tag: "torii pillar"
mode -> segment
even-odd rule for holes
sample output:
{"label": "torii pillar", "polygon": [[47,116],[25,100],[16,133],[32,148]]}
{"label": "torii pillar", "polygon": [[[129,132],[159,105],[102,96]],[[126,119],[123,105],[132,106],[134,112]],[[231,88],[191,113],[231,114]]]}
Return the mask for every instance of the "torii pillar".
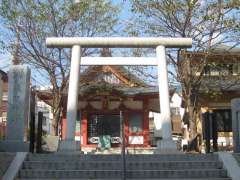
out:
{"label": "torii pillar", "polygon": [[75,141],[75,133],[78,105],[78,96],[79,82],[80,70],[81,50],[81,46],[77,45],[72,46],[71,59],[71,65],[70,69],[69,86],[68,92],[67,111],[67,118],[66,135],[66,139],[60,142],[59,149],[61,151],[67,151],[78,150],[80,149],[80,145]]}
{"label": "torii pillar", "polygon": [[166,51],[164,46],[157,46],[156,51],[157,58],[158,62],[158,76],[159,96],[160,114],[160,118],[157,123],[161,123],[162,139],[163,140],[157,140],[157,149],[155,153],[175,153],[177,149],[176,145],[172,139],[172,130],[171,119],[169,95],[168,76],[167,68]]}

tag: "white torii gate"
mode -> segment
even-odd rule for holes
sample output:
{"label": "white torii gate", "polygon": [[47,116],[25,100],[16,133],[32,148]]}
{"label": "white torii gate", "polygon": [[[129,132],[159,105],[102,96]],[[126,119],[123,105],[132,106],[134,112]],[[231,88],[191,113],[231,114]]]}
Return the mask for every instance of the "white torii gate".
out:
{"label": "white torii gate", "polygon": [[[47,47],[54,48],[72,48],[71,60],[71,64],[69,84],[67,108],[67,129],[66,140],[62,141],[60,147],[63,150],[76,150],[77,146],[75,140],[75,124],[77,116],[79,79],[80,73],[80,65],[154,65],[158,66],[158,77],[159,91],[160,107],[161,117],[162,131],[162,139],[158,145],[159,152],[167,152],[176,151],[176,146],[172,139],[172,135],[170,111],[169,95],[168,78],[166,58],[165,48],[184,48],[192,46],[192,38],[169,38],[147,37],[143,38],[135,37],[51,37],[46,40]],[[101,48],[105,47],[114,48],[156,48],[156,57],[147,57],[143,58],[133,57],[81,57],[81,47],[88,48]]]}

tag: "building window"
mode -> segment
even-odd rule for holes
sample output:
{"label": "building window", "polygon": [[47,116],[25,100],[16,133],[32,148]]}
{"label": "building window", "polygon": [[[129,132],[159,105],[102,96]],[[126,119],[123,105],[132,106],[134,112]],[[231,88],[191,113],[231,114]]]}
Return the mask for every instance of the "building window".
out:
{"label": "building window", "polygon": [[112,84],[119,84],[120,82],[118,78],[113,74],[109,72],[110,73],[105,73],[104,76],[104,80],[109,83]]}
{"label": "building window", "polygon": [[120,84],[120,81],[113,73],[109,72],[101,72],[103,73],[99,73],[99,74],[96,78],[97,81],[104,81],[111,84]]}
{"label": "building window", "polygon": [[43,126],[46,126],[47,124],[47,122],[45,121],[47,121],[45,116],[43,116],[42,123]]}
{"label": "building window", "polygon": [[171,115],[180,115],[180,108],[178,107],[171,107],[170,111],[171,109]]}
{"label": "building window", "polygon": [[8,101],[8,92],[3,92],[2,97],[2,101]]}
{"label": "building window", "polygon": [[233,75],[239,75],[240,73],[240,64],[236,63],[234,64],[233,65]]}
{"label": "building window", "polygon": [[92,143],[89,140],[92,137],[97,137],[105,135],[109,135],[112,137],[120,137],[120,115],[118,114],[89,114],[88,117],[88,121],[87,126],[88,124],[87,130],[88,138],[88,143]]}
{"label": "building window", "polygon": [[143,117],[142,113],[130,113],[129,116],[129,132],[133,133],[142,132],[143,132]]}
{"label": "building window", "polygon": [[231,132],[232,130],[232,123],[231,114],[231,110],[227,109],[223,110],[216,110],[212,111],[214,112],[214,119],[216,120],[217,124],[217,131],[220,132]]}
{"label": "building window", "polygon": [[80,132],[81,130],[81,120],[82,116],[81,111],[78,111],[77,115],[76,124],[75,130],[76,132]]}
{"label": "building window", "polygon": [[236,75],[240,74],[240,64],[236,63],[234,64],[209,64],[204,67],[204,75],[213,76],[217,76],[222,75],[220,76]]}
{"label": "building window", "polygon": [[218,66],[220,66],[221,67],[218,69],[222,70],[220,72],[221,75],[226,76],[234,74],[233,73],[233,64],[223,64]]}
{"label": "building window", "polygon": [[210,75],[210,66],[208,65],[207,64],[204,68],[204,73],[202,74],[206,75]]}

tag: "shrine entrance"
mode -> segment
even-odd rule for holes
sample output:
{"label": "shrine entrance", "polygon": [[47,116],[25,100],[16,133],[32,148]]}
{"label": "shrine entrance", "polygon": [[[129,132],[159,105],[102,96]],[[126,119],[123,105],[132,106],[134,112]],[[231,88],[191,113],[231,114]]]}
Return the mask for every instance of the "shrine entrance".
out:
{"label": "shrine entrance", "polygon": [[[139,66],[140,65],[147,66],[149,65],[158,67],[158,81],[159,103],[159,111],[161,112],[161,116],[158,122],[160,125],[162,134],[161,139],[158,137],[157,146],[157,150],[164,152],[176,152],[176,145],[172,139],[172,132],[170,108],[169,95],[168,74],[167,67],[166,48],[177,48],[192,47],[192,38],[169,38],[147,37],[143,38],[135,37],[125,37],[121,38],[117,37],[55,37],[52,38],[47,38],[46,43],[48,47],[55,48],[71,48],[72,50],[68,95],[67,109],[66,134],[66,139],[60,143],[59,149],[63,151],[67,151],[71,150],[76,151],[78,146],[75,140],[75,130],[78,107],[80,69],[80,65],[121,65],[126,66],[135,65]],[[81,57],[81,48],[156,48],[156,57],[115,57]],[[142,142],[145,139],[140,138]],[[156,135],[160,133],[156,133]]]}
{"label": "shrine entrance", "polygon": [[116,144],[120,143],[120,114],[89,114],[88,119],[88,126],[87,130],[88,140],[88,144],[98,144],[99,142],[99,138],[102,136],[108,136],[111,138],[110,140],[112,144]]}

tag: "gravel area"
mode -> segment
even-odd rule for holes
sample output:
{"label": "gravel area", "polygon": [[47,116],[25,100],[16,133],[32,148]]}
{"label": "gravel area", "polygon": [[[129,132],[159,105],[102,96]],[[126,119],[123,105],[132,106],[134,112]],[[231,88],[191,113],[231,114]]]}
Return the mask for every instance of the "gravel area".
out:
{"label": "gravel area", "polygon": [[0,152],[0,179],[2,179],[2,177],[9,166],[11,162],[15,156],[15,153],[12,153]]}

